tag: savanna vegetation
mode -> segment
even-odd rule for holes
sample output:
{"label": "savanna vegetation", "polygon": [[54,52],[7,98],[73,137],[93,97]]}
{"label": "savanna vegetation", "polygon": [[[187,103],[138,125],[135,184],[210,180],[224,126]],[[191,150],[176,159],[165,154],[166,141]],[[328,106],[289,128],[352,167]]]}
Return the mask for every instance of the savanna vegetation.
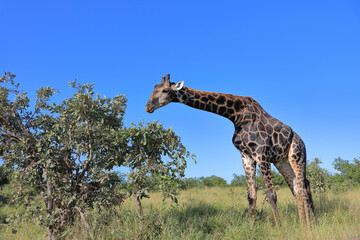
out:
{"label": "savanna vegetation", "polygon": [[123,123],[127,99],[122,95],[108,98],[95,94],[93,84],[80,84],[75,81],[68,83],[74,90],[73,96],[58,103],[51,101],[53,94],[61,94],[57,90],[47,87],[39,89],[33,103],[15,80],[15,75],[6,72],[0,79],[0,187],[0,239],[229,239],[360,239],[360,159],[350,161],[338,158],[333,161],[335,174],[321,167],[321,161],[316,158],[308,163],[307,172],[313,192],[317,216],[313,218],[312,232],[308,233],[298,222],[296,205],[283,177],[275,171],[271,172],[278,191],[278,203],[282,225],[277,228],[274,223],[270,207],[267,203],[261,174],[257,173],[257,187],[259,194],[257,206],[258,211],[255,221],[249,221],[245,176],[235,174],[231,184],[216,176],[193,178],[185,178],[185,169],[188,160],[194,160],[195,156],[188,152],[172,129],[167,129],[157,122],[146,123],[142,122],[126,127]]}

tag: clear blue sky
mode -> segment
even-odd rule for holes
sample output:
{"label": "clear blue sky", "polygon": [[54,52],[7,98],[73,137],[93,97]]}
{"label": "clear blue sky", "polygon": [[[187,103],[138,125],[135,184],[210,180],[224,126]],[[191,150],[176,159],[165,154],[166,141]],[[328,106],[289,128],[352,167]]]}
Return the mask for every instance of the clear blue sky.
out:
{"label": "clear blue sky", "polygon": [[185,80],[185,86],[197,89],[253,97],[272,115],[292,127],[305,140],[309,161],[318,156],[323,162],[323,166],[331,170],[333,159],[339,156],[345,159],[360,158],[360,2],[356,0],[323,1],[131,1],[26,1],[0,0],[0,71],[9,71],[15,74],[23,89],[33,96],[39,87],[48,85],[61,90],[60,100],[73,94],[67,83],[76,77],[80,82],[95,83],[96,92],[110,97],[123,93],[129,98],[125,123],[158,120],[167,127],[172,126],[187,148],[197,155],[197,164],[190,163],[187,170],[187,177],[209,176],[213,174],[231,181],[233,173],[244,174],[240,154],[232,144],[233,126],[230,121],[214,114],[190,108],[184,105],[173,103],[151,114],[146,113],[144,109],[154,85],[160,82],[161,76],[169,72],[174,82]]}

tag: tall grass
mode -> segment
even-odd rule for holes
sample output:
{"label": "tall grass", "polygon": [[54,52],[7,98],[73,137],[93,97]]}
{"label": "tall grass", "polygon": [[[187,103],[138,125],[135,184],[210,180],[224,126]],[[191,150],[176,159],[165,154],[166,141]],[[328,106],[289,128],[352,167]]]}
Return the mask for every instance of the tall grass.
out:
{"label": "tall grass", "polygon": [[[282,224],[279,228],[275,226],[270,205],[266,203],[263,206],[264,194],[259,190],[257,206],[258,213],[255,221],[249,221],[248,214],[247,196],[244,188],[220,188],[214,187],[179,191],[179,206],[174,206],[170,201],[163,206],[160,193],[151,193],[151,199],[143,199],[144,217],[141,221],[137,216],[134,203],[129,199],[121,207],[102,211],[95,210],[87,215],[88,219],[92,224],[91,229],[86,229],[82,226],[81,221],[77,221],[75,225],[69,228],[65,234],[65,239],[90,239],[88,231],[91,231],[95,239],[224,239],[360,239],[360,189],[353,190],[342,194],[313,195],[318,217],[312,219],[312,230],[310,234],[299,223],[296,206],[293,197],[288,189],[281,189],[277,191],[278,197],[279,212]],[[33,224],[23,223],[16,228],[2,229],[0,233],[0,239],[46,239],[46,231]]]}

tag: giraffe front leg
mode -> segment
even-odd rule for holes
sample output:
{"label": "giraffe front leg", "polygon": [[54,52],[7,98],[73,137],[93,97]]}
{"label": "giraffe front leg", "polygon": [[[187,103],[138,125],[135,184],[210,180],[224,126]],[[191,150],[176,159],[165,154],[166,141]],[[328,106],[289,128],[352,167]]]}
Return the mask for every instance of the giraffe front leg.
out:
{"label": "giraffe front leg", "polygon": [[246,177],[247,181],[248,192],[249,212],[250,219],[253,220],[255,219],[255,214],[257,198],[257,194],[255,181],[256,171],[256,162],[252,159],[248,157],[243,157],[243,163]]}

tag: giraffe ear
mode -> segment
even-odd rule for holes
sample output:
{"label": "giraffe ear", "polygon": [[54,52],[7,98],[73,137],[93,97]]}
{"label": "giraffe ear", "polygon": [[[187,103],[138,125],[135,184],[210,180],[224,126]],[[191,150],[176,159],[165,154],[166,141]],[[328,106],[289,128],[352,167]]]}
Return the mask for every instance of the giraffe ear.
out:
{"label": "giraffe ear", "polygon": [[184,81],[182,81],[178,83],[173,87],[174,90],[178,90],[177,91],[182,89],[184,85]]}

